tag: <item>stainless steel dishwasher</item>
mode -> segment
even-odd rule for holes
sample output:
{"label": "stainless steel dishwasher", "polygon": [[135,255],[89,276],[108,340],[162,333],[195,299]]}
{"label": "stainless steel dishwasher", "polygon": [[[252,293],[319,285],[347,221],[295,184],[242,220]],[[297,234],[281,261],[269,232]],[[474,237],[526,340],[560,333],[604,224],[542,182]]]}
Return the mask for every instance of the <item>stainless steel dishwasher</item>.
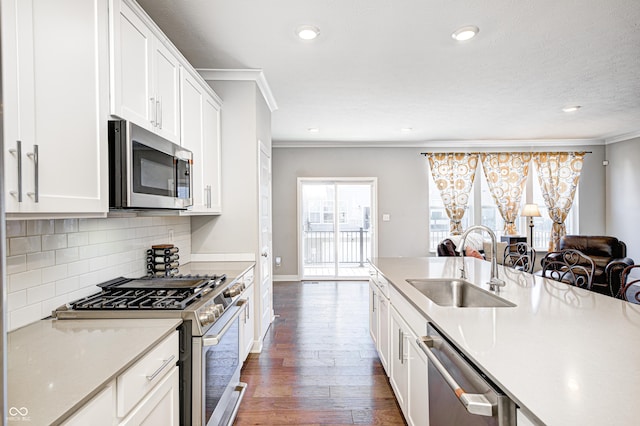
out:
{"label": "stainless steel dishwasher", "polygon": [[499,426],[516,425],[516,405],[450,342],[429,322],[427,328],[427,336],[418,339],[418,344],[429,360],[428,370],[429,410],[430,425],[437,426],[445,426],[492,425]]}

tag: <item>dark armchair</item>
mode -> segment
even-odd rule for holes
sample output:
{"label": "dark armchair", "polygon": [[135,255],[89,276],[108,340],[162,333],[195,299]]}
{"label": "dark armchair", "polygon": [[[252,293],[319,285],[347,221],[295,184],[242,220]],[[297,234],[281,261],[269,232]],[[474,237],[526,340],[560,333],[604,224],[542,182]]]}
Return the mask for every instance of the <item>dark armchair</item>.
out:
{"label": "dark armchair", "polygon": [[621,274],[625,267],[633,265],[634,261],[626,256],[626,244],[614,237],[606,236],[596,236],[566,235],[561,238],[559,246],[559,252],[568,249],[578,250],[593,260],[595,267],[591,290],[608,295],[613,296],[617,294],[620,288],[620,284]]}

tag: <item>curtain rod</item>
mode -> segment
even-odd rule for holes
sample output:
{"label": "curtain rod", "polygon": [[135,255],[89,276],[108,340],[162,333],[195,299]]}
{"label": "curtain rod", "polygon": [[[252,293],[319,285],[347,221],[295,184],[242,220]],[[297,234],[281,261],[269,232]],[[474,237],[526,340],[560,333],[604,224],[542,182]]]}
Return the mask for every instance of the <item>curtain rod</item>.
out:
{"label": "curtain rod", "polygon": [[587,154],[591,154],[593,151],[493,151],[471,152],[455,152],[440,151],[436,152],[423,152],[419,154],[425,156],[434,153],[460,154],[481,154],[504,153],[528,153],[532,154],[537,153],[560,152],[564,153],[565,152],[574,152]]}

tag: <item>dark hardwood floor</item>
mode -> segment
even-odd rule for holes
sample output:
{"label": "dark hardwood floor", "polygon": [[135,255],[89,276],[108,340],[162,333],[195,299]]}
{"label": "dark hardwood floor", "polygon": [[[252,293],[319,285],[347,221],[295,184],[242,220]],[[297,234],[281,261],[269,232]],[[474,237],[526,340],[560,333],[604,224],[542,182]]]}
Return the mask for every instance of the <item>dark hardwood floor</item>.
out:
{"label": "dark hardwood floor", "polygon": [[235,425],[406,425],[370,337],[368,326],[368,285],[367,281],[351,282],[278,282],[274,283],[274,309],[277,317],[266,336],[262,353],[250,355],[242,370],[242,379],[248,386]]}

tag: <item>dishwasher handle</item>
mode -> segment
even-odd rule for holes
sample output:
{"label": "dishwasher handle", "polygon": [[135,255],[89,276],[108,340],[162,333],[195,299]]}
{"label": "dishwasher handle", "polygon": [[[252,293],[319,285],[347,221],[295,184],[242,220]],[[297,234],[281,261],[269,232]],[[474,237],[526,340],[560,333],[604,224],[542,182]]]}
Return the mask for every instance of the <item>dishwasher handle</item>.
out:
{"label": "dishwasher handle", "polygon": [[494,405],[482,394],[473,394],[465,392],[463,388],[459,385],[432,351],[430,348],[433,347],[434,339],[428,335],[417,339],[417,344],[424,353],[435,368],[443,377],[454,392],[456,396],[470,414],[485,416],[493,416],[494,410]]}

